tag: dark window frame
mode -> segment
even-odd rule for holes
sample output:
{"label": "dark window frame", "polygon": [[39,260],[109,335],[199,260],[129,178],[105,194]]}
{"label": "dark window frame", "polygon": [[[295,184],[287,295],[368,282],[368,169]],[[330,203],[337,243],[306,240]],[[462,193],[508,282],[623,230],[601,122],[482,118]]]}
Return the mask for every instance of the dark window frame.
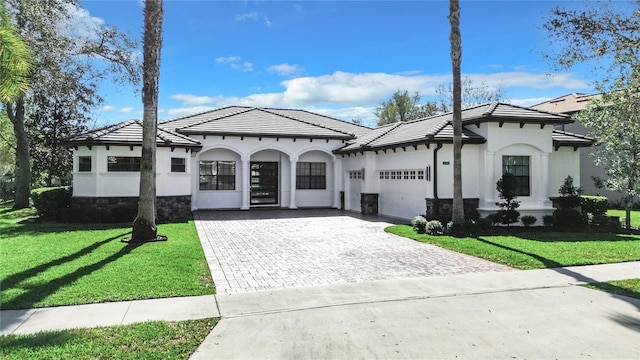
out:
{"label": "dark window frame", "polygon": [[296,165],[296,190],[326,190],[326,178],[327,174],[325,162],[298,162]]}
{"label": "dark window frame", "polygon": [[210,160],[201,160],[199,163],[199,190],[235,190],[236,186],[236,161]]}
{"label": "dark window frame", "polygon": [[139,172],[140,170],[141,156],[108,156],[107,163],[107,172]]}
{"label": "dark window frame", "polygon": [[[171,172],[174,173],[185,173],[186,171],[186,160],[187,159],[183,158],[172,157],[171,160]],[[177,160],[179,160],[182,162],[175,163],[173,162]]]}
{"label": "dark window frame", "polygon": [[[81,172],[92,172],[92,156],[79,156],[78,159],[78,171]],[[87,159],[89,161],[87,162],[86,162]],[[85,161],[84,163],[83,160],[85,160]]]}
{"label": "dark window frame", "polygon": [[517,185],[516,186],[516,196],[531,196],[531,165],[530,156],[503,155],[502,160],[502,174],[509,173],[515,176]]}

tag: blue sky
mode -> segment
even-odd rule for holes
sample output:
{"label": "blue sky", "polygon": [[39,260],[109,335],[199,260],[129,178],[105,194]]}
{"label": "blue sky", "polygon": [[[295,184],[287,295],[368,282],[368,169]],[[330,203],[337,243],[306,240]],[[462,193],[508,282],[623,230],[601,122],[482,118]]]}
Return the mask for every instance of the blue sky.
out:
{"label": "blue sky", "polygon": [[[300,108],[346,120],[357,119],[374,122],[373,109],[398,89],[420,92],[428,100],[439,85],[451,82],[449,43],[448,1],[173,1],[165,0],[164,35],[159,95],[160,119],[167,119],[229,105]],[[476,83],[482,82],[491,87],[502,87],[506,100],[516,104],[531,105],[572,92],[593,93],[589,70],[580,67],[556,73],[540,53],[548,47],[545,32],[541,28],[544,19],[557,4],[568,7],[583,6],[581,2],[517,1],[462,1],[461,25],[463,54],[462,72]],[[80,3],[87,12],[80,14],[79,24],[106,23],[140,38],[143,20],[141,0],[84,0]],[[101,88],[105,103],[95,114],[97,126],[143,117],[140,95],[130,87],[105,82]]]}

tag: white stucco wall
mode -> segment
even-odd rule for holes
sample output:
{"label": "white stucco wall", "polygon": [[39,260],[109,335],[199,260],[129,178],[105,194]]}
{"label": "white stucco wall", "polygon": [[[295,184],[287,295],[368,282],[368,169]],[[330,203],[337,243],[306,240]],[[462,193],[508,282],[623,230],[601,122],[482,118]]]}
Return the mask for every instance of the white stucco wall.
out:
{"label": "white stucco wall", "polygon": [[[104,197],[134,197],[139,195],[139,172],[120,172],[108,171],[107,160],[109,156],[118,156],[137,157],[141,156],[141,147],[131,148],[127,146],[109,146],[108,151],[106,146],[92,146],[90,150],[86,145],[74,150],[73,195],[83,197],[87,196]],[[191,195],[191,168],[188,161],[190,154],[183,149],[176,149],[172,153],[170,148],[157,148],[156,176],[157,196]],[[186,173],[171,173],[171,157],[186,158]],[[80,156],[92,156],[92,172],[78,172],[78,160]]]}

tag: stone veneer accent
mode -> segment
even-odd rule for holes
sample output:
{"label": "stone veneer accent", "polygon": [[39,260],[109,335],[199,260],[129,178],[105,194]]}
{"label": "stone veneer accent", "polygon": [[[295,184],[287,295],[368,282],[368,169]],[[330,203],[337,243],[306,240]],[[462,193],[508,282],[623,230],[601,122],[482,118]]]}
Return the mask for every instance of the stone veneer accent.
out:
{"label": "stone veneer accent", "polygon": [[379,210],[379,194],[375,193],[361,193],[361,214],[368,214],[377,215]]}
{"label": "stone veneer accent", "polygon": [[[72,197],[71,205],[71,209],[78,218],[69,220],[84,221],[111,222],[129,222],[135,219],[137,212],[138,197]],[[191,195],[186,196],[160,196],[156,198],[157,216],[157,221],[162,222],[178,220],[185,220],[191,218]]]}
{"label": "stone veneer accent", "polygon": [[[453,199],[449,198],[440,198],[438,199],[426,198],[426,205],[427,209],[426,218],[429,220],[439,220],[444,223],[448,223],[452,218],[452,207]],[[466,198],[462,200],[466,219],[477,217],[476,211],[479,206],[479,198]]]}

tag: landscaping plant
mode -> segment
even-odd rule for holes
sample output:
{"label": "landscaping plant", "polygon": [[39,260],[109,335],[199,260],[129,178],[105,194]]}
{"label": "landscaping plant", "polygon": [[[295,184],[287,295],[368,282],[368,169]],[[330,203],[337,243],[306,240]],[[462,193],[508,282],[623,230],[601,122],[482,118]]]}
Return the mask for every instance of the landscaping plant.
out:
{"label": "landscaping plant", "polygon": [[518,201],[516,192],[517,186],[517,181],[515,176],[509,173],[506,173],[498,180],[496,188],[499,193],[499,198],[505,200],[502,202],[496,202],[496,205],[500,207],[500,209],[495,215],[494,219],[499,221],[499,223],[509,226],[510,224],[518,222],[520,214],[516,209],[520,206],[520,201]]}

